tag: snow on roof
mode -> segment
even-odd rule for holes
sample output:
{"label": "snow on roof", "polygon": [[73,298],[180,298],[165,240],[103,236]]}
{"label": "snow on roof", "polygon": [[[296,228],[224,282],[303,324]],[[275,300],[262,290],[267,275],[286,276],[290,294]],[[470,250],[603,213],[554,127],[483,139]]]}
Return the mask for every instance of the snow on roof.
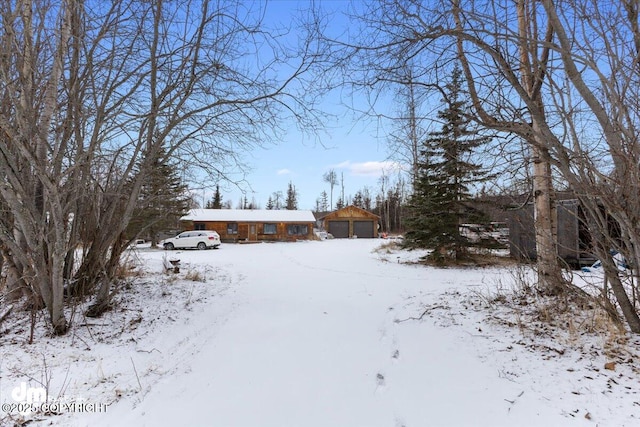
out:
{"label": "snow on roof", "polygon": [[187,215],[181,218],[182,221],[213,221],[256,222],[315,222],[315,218],[311,210],[252,210],[230,209],[194,209]]}

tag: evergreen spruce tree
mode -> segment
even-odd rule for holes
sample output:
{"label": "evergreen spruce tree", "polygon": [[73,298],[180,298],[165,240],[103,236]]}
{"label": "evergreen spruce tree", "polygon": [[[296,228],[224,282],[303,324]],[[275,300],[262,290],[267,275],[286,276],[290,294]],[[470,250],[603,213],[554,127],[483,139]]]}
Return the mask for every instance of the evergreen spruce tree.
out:
{"label": "evergreen spruce tree", "polygon": [[325,212],[329,211],[329,197],[326,191],[322,191],[321,195],[320,196],[320,210],[321,212]]}
{"label": "evergreen spruce tree", "polygon": [[216,189],[213,198],[209,201],[206,204],[205,208],[208,209],[222,209],[223,207],[222,200],[222,196],[219,189],[219,185],[217,183],[216,185]]}
{"label": "evergreen spruce tree", "polygon": [[413,193],[409,200],[406,224],[407,230],[405,243],[409,247],[433,248],[430,258],[437,262],[449,262],[464,259],[468,254],[468,248],[475,244],[461,234],[460,225],[466,222],[478,222],[483,219],[482,213],[475,210],[470,206],[470,186],[492,178],[481,165],[472,163],[471,158],[474,151],[480,146],[489,142],[490,138],[480,134],[478,129],[473,127],[465,114],[466,107],[462,87],[463,80],[460,69],[456,67],[453,72],[450,83],[445,86],[446,90],[445,108],[438,113],[438,118],[444,122],[440,131],[430,133],[422,149]]}
{"label": "evergreen spruce tree", "polygon": [[289,182],[287,192],[286,200],[286,204],[285,206],[287,210],[297,210],[298,208],[298,200],[297,202],[298,197],[297,192],[295,188],[295,186],[293,186],[292,182]]}
{"label": "evergreen spruce tree", "polygon": [[362,208],[364,208],[364,200],[361,190],[357,191],[353,199],[352,204],[357,207]]}
{"label": "evergreen spruce tree", "polygon": [[217,183],[212,203],[212,209],[222,209],[222,196],[220,192],[219,186]]}
{"label": "evergreen spruce tree", "polygon": [[159,152],[153,161],[154,165],[150,173],[145,178],[134,214],[127,229],[130,237],[143,237],[151,241],[153,247],[157,246],[159,232],[176,229],[180,217],[186,215],[191,204],[191,199],[187,186],[182,183],[178,173],[178,169],[174,164],[170,163],[164,152]]}

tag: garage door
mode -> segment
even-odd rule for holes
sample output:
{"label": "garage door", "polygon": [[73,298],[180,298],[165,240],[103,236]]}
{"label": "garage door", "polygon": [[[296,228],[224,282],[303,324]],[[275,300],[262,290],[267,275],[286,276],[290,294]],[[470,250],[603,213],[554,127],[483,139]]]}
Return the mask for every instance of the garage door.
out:
{"label": "garage door", "polygon": [[353,230],[354,234],[359,238],[374,238],[374,221],[354,221],[353,226]]}
{"label": "garage door", "polygon": [[349,238],[349,221],[329,221],[328,229],[329,233],[333,235],[336,238]]}

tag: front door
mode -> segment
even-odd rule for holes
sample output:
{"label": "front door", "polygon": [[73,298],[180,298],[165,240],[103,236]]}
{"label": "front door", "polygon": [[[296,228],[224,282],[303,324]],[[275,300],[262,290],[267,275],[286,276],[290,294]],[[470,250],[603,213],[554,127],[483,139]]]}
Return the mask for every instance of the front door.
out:
{"label": "front door", "polygon": [[251,241],[257,241],[257,228],[256,224],[250,224],[249,227],[249,231],[248,240]]}

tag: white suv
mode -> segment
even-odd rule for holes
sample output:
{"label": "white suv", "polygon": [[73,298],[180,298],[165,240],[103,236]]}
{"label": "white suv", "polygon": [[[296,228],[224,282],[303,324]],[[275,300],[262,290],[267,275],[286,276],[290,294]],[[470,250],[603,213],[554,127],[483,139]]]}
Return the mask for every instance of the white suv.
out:
{"label": "white suv", "polygon": [[165,250],[172,250],[178,248],[196,248],[200,250],[211,248],[217,249],[221,243],[219,234],[215,231],[198,230],[194,231],[186,231],[172,238],[165,239],[163,242],[163,246]]}

